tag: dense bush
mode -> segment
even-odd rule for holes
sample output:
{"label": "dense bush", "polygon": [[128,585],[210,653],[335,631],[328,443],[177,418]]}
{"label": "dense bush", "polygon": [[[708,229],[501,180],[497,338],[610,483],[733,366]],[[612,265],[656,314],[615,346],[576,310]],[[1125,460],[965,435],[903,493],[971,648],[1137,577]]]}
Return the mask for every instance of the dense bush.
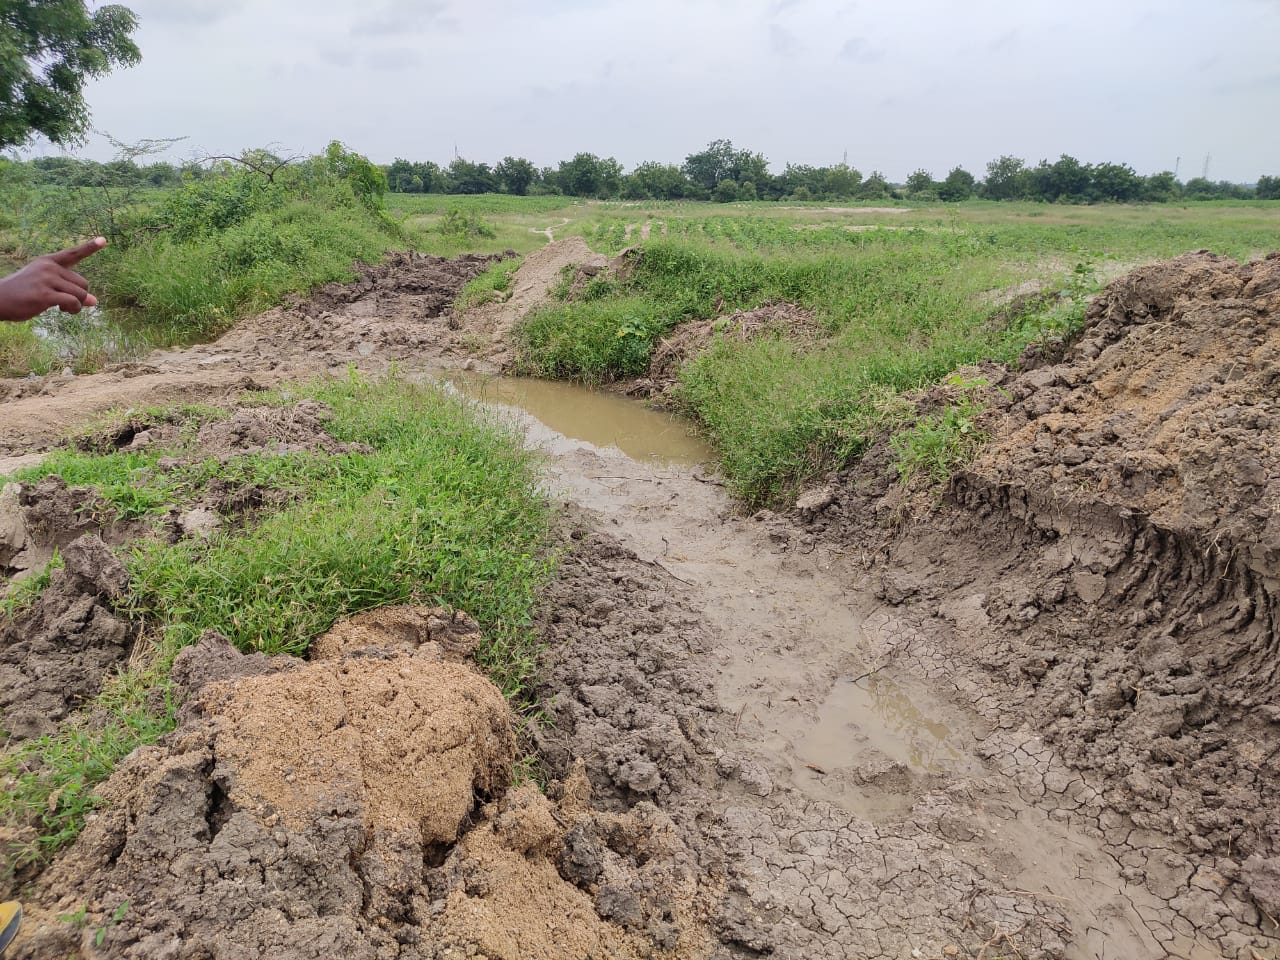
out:
{"label": "dense bush", "polygon": [[354,260],[376,260],[401,237],[399,228],[381,206],[386,180],[375,165],[335,143],[323,155],[263,173],[263,168],[224,163],[213,175],[185,183],[149,210],[140,230],[128,241],[109,248],[94,265],[113,300],[136,306],[193,334],[212,334],[239,314],[270,305],[286,293],[305,290],[323,283],[350,278]]}

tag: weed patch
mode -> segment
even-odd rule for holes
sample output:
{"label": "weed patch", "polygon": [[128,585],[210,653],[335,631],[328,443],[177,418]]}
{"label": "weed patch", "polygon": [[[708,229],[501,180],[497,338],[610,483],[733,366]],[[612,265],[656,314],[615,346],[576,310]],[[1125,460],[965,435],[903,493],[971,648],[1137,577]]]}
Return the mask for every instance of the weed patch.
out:
{"label": "weed patch", "polygon": [[370,453],[271,455],[190,462],[179,469],[156,471],[160,450],[98,454],[65,451],[51,464],[119,504],[129,478],[139,492],[135,512],[178,497],[213,478],[291,485],[296,499],[256,525],[198,540],[137,542],[126,559],[132,588],[123,609],[149,631],[130,671],[111,682],[90,709],[94,721],[67,724],[60,733],[17,747],[0,758],[0,825],[35,825],[35,834],[9,853],[16,864],[37,862],[74,837],[94,802],[93,789],[135,746],[152,741],[173,727],[167,675],[174,656],[208,629],[224,633],[242,650],[304,656],[312,638],[343,617],[382,605],[414,601],[463,608],[481,624],[486,639],[477,660],[519,710],[531,709],[528,685],[538,653],[532,618],[540,588],[551,570],[548,549],[549,514],[532,457],[506,428],[481,420],[465,402],[435,389],[393,380],[371,384],[354,378],[258,399],[282,405],[301,396],[320,400],[334,410],[326,429],[340,442],[368,445]]}
{"label": "weed patch", "polygon": [[483,304],[503,300],[510,291],[513,278],[522,261],[514,258],[495,263],[466,284],[455,303],[455,310],[467,310]]}

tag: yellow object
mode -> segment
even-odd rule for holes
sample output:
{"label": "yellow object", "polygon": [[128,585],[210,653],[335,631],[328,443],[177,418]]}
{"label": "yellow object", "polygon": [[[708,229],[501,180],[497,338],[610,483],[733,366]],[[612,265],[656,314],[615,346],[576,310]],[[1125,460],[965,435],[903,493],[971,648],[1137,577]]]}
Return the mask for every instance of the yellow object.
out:
{"label": "yellow object", "polygon": [[4,952],[16,937],[21,923],[22,915],[22,905],[16,901],[0,903],[0,955]]}

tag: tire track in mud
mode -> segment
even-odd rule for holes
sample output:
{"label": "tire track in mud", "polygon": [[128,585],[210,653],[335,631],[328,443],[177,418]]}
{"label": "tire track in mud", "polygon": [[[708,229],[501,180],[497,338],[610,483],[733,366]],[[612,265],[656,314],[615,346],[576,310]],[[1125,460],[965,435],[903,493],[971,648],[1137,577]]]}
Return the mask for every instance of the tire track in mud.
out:
{"label": "tire track in mud", "polygon": [[[607,545],[570,562],[557,608],[586,611],[550,632],[558,644],[547,691],[560,701],[549,757],[595,756],[595,769],[611,771],[620,801],[652,796],[703,843],[707,863],[729,891],[718,924],[721,957],[768,955],[789,958],[994,956],[1146,958],[1223,956],[1218,945],[1195,941],[1196,926],[1169,907],[1178,890],[1152,890],[1116,859],[1128,848],[1098,828],[1092,789],[1028,730],[992,730],[977,713],[957,704],[925,635],[875,598],[850,587],[858,573],[846,559],[782,523],[741,518],[722,489],[693,472],[655,469],[566,438],[516,413],[532,442],[550,455],[550,491],[586,517]],[[1238,903],[1220,912],[1251,919]]]}

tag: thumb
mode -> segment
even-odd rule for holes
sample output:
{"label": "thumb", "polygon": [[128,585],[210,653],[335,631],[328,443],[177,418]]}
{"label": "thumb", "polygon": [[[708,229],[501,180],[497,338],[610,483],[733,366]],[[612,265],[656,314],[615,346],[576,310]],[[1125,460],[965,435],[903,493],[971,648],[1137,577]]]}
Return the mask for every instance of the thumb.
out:
{"label": "thumb", "polygon": [[107,243],[106,239],[100,236],[79,245],[51,254],[49,258],[61,266],[69,268],[74,266],[103,248]]}

